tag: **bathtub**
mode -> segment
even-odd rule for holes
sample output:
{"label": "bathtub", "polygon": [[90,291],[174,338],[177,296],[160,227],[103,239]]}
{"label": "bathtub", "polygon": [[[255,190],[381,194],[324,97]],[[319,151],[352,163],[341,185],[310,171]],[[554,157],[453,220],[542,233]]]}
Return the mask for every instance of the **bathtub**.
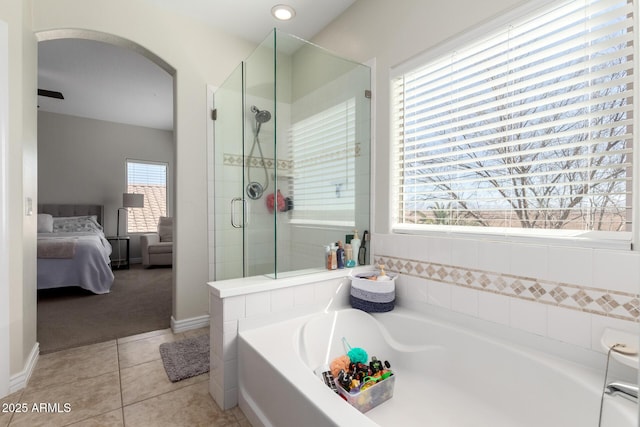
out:
{"label": "bathtub", "polygon": [[[406,426],[541,427],[597,427],[604,368],[596,370],[529,348],[524,347],[400,308],[391,312],[371,315],[351,308],[295,318],[260,327],[240,331],[238,341],[239,404],[253,425],[284,427],[292,426]],[[363,347],[371,356],[390,361],[396,377],[394,394],[391,399],[363,414],[348,404],[320,381],[313,371],[343,352],[342,336],[354,347]],[[622,397],[606,395],[604,405],[602,427],[636,427],[638,423],[638,405]]]}

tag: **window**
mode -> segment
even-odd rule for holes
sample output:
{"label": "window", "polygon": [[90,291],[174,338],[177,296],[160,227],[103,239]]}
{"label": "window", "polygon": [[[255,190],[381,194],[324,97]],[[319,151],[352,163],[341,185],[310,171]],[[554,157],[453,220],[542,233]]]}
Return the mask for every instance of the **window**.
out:
{"label": "window", "polygon": [[292,212],[292,222],[317,223],[354,226],[355,222],[355,159],[357,152],[355,121],[356,117],[355,99],[352,98],[337,105],[291,125],[290,148],[293,161],[292,192],[296,207]]}
{"label": "window", "polygon": [[432,225],[496,227],[529,229],[605,231],[618,232],[631,230],[632,127],[634,96],[633,86],[634,64],[633,4],[626,0],[579,0],[553,4],[475,43],[459,47],[445,55],[392,79],[392,102],[394,155],[394,222],[396,227]]}
{"label": "window", "polygon": [[127,232],[132,233],[153,232],[157,231],[157,226],[160,216],[167,216],[167,164],[151,162],[127,160],[127,192],[131,193],[144,194],[144,208],[128,208]]}

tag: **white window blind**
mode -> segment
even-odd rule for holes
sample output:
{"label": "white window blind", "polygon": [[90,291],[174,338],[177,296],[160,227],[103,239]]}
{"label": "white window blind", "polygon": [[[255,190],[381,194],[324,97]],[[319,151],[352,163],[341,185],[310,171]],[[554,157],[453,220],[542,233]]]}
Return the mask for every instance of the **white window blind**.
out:
{"label": "white window blind", "polygon": [[144,208],[129,208],[127,218],[127,230],[130,233],[143,232],[153,232],[157,231],[157,226],[160,216],[167,216],[167,164],[151,162],[127,160],[127,192],[131,193],[144,194]]}
{"label": "white window blind", "polygon": [[629,231],[631,214],[632,140],[634,53],[633,4],[626,0],[582,0],[558,3],[523,19],[474,44],[460,47],[456,51],[392,80],[392,103],[394,151],[395,224],[434,224],[567,230]]}
{"label": "white window blind", "polygon": [[291,187],[295,207],[292,213],[292,219],[299,222],[330,223],[350,226],[354,226],[355,182],[356,131],[356,116],[355,99],[352,98],[335,106],[293,124],[290,131],[289,139],[293,165]]}

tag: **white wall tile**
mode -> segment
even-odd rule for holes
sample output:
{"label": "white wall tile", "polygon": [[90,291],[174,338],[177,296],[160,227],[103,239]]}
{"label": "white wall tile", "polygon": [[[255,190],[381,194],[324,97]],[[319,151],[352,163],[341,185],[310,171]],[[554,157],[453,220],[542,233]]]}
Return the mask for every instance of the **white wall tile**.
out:
{"label": "white wall tile", "polygon": [[533,278],[540,278],[544,279],[547,277],[548,265],[548,247],[540,245],[511,244],[510,273],[515,275]]}
{"label": "white wall tile", "polygon": [[301,285],[303,286],[298,286],[294,288],[294,306],[300,306],[313,304],[314,300],[314,289],[313,285]]}
{"label": "white wall tile", "polygon": [[545,336],[547,332],[547,305],[540,304],[535,302],[528,301],[515,298],[510,298],[510,310],[509,314],[510,320],[510,326],[519,329],[539,335]]}
{"label": "white wall tile", "polygon": [[478,315],[478,290],[457,286],[453,286],[451,290],[451,306],[452,310],[477,317]]}
{"label": "white wall tile", "polygon": [[403,276],[397,280],[402,279],[403,283],[403,288],[402,293],[408,301],[424,303],[427,303],[427,297],[428,293],[427,286],[427,280],[422,278],[412,276],[408,276]]}
{"label": "white wall tile", "polygon": [[294,288],[284,288],[272,291],[271,292],[271,311],[275,313],[289,310],[294,307]]}
{"label": "white wall tile", "polygon": [[443,283],[438,282],[428,281],[427,284],[427,302],[430,304],[450,309],[451,307],[451,286]]}
{"label": "white wall tile", "polygon": [[579,311],[553,306],[547,307],[548,323],[548,327],[547,335],[552,338],[571,344],[577,345],[586,348],[590,348],[591,342],[591,314]]}
{"label": "white wall tile", "polygon": [[271,296],[270,292],[262,292],[258,293],[250,294],[246,296],[246,311],[245,316],[248,317],[270,313],[271,309]]}
{"label": "white wall tile", "polygon": [[465,268],[472,269],[478,268],[479,254],[479,244],[477,240],[469,239],[451,239],[451,264],[457,266],[461,266]]}
{"label": "white wall tile", "polygon": [[608,289],[625,292],[636,293],[640,292],[640,254],[633,252],[628,252],[608,250],[594,250],[593,268],[594,270],[593,281],[594,287]]}
{"label": "white wall tile", "polygon": [[237,296],[223,299],[223,303],[224,307],[223,312],[223,321],[235,320],[240,319],[245,317],[245,296]]}
{"label": "white wall tile", "polygon": [[489,241],[480,241],[478,245],[478,267],[480,270],[500,273],[506,273],[510,271],[511,257],[511,245],[505,242]]}
{"label": "white wall tile", "polygon": [[553,281],[578,285],[583,286],[593,286],[593,259],[594,251],[589,248],[550,247],[549,247],[548,276],[546,279]]}
{"label": "white wall tile", "polygon": [[442,264],[450,265],[452,260],[451,258],[452,244],[452,238],[439,238],[430,238],[429,257],[429,261]]}
{"label": "white wall tile", "polygon": [[478,299],[478,316],[482,319],[505,325],[509,325],[509,297],[502,295],[489,292],[479,292]]}

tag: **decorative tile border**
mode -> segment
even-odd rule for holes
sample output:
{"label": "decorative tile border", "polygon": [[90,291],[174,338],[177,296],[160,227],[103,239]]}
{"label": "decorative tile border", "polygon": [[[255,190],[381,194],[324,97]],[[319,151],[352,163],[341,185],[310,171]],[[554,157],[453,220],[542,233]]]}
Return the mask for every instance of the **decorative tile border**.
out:
{"label": "decorative tile border", "polygon": [[[239,155],[223,153],[223,164],[230,166],[237,166],[241,167],[245,164],[249,164],[250,167],[263,167],[262,159],[258,157],[251,157]],[[272,169],[277,162],[277,170],[290,171],[293,167],[293,162],[290,160],[276,160],[272,158],[264,158],[264,163],[267,168]]]}
{"label": "decorative tile border", "polygon": [[507,296],[556,306],[624,320],[636,322],[640,322],[640,295],[604,289],[594,288],[493,272],[428,262],[381,255],[376,257],[376,264],[384,264],[386,269],[391,272],[399,273],[439,282]]}
{"label": "decorative tile border", "polygon": [[[341,151],[325,153],[312,159],[304,165],[300,166],[301,167],[317,162],[325,162],[328,160],[335,160],[350,155],[354,157],[359,157],[361,154],[361,147],[360,143],[356,143],[351,147]],[[263,167],[263,160],[259,157],[252,157],[235,154],[223,153],[223,164],[230,166],[242,166],[248,163],[250,167]],[[264,163],[267,168],[273,168],[277,162],[277,169],[284,171],[292,171],[294,164],[293,160],[285,160],[281,159],[277,160],[272,158],[264,158]]]}

